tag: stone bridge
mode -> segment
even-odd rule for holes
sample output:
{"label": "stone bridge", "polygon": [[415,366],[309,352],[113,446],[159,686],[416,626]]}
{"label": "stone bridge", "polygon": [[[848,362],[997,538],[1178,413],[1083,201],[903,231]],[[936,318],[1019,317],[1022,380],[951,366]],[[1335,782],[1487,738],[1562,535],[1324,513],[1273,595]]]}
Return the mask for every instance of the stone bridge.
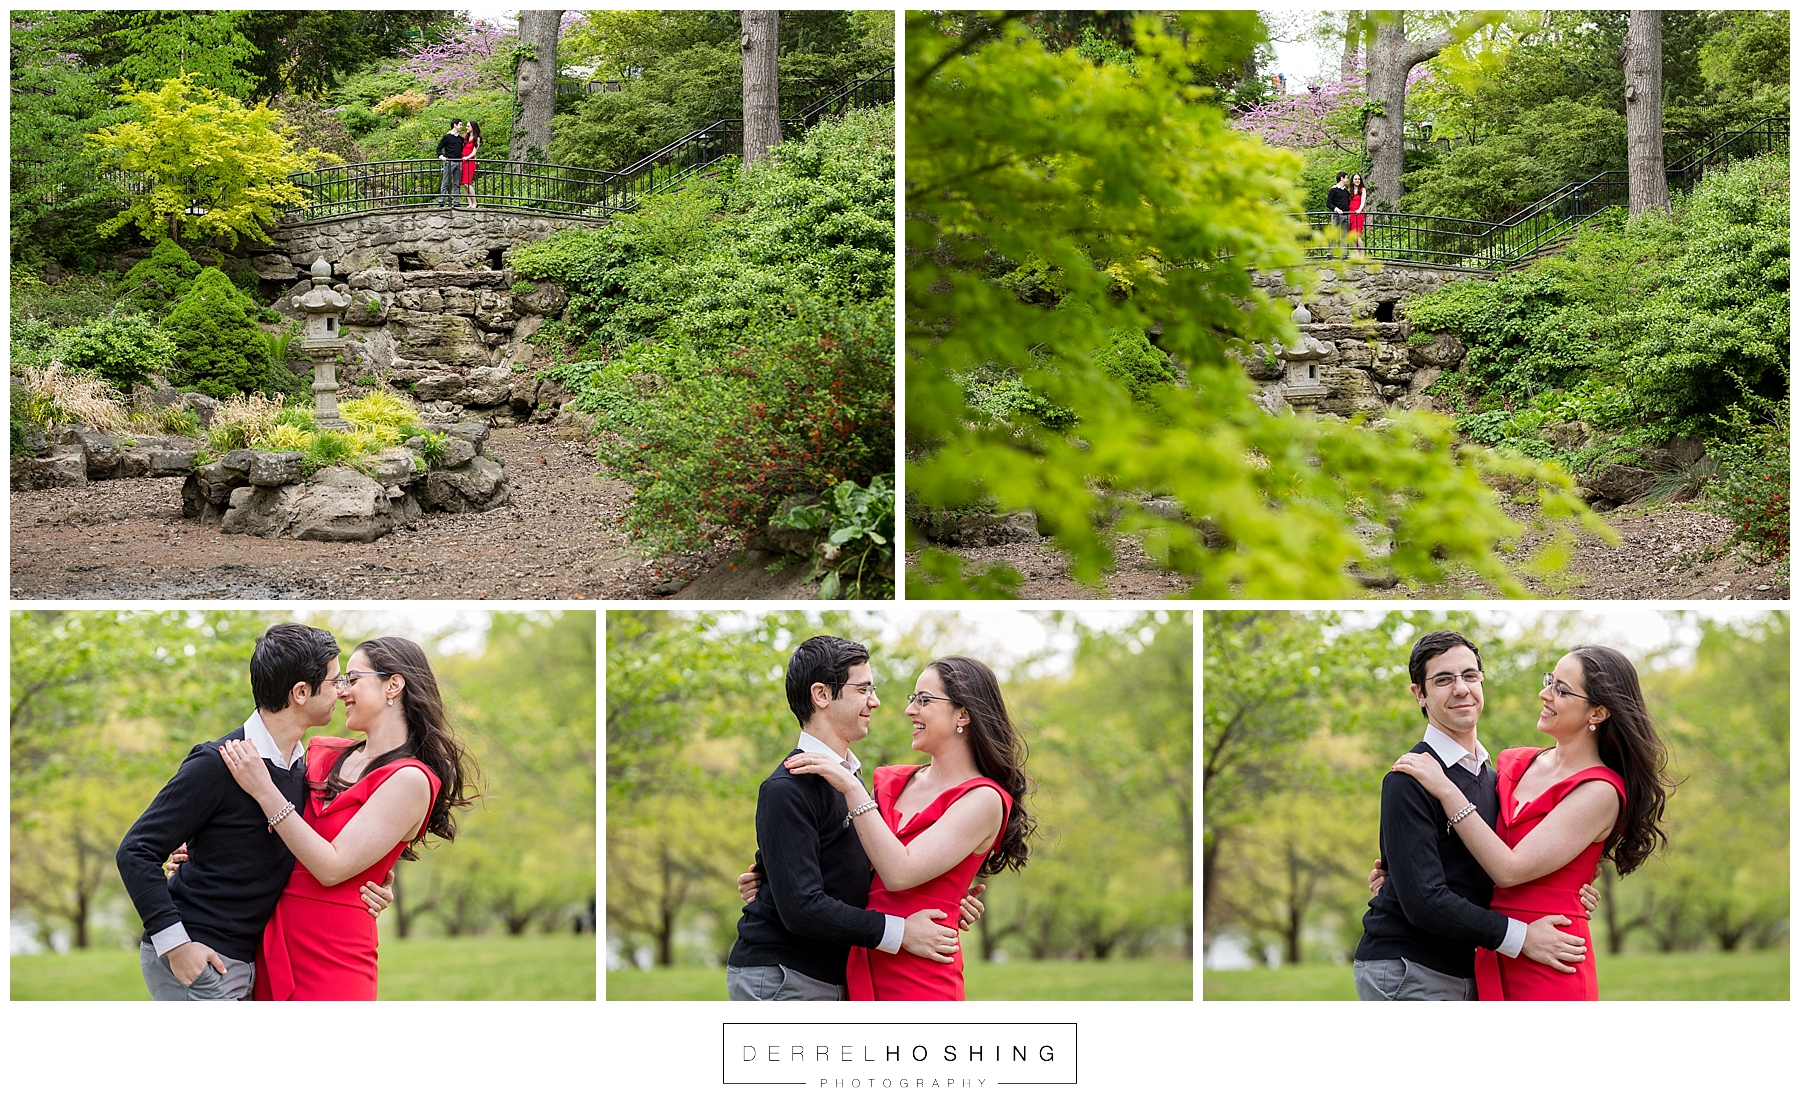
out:
{"label": "stone bridge", "polygon": [[251,262],[260,278],[285,288],[305,278],[313,260],[323,257],[339,276],[375,269],[400,272],[424,270],[501,270],[507,267],[507,252],[519,243],[537,240],[569,227],[596,226],[605,220],[575,215],[544,215],[456,206],[362,213],[311,221],[285,220],[274,229],[272,245],[252,248]]}

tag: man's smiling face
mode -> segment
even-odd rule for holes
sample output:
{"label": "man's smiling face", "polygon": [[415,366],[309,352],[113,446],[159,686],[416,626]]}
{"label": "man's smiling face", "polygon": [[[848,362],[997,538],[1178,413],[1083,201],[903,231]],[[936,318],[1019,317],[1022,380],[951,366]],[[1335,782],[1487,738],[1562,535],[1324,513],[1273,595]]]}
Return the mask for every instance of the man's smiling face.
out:
{"label": "man's smiling face", "polygon": [[1465,646],[1458,645],[1426,661],[1424,669],[1425,685],[1411,688],[1419,705],[1424,709],[1430,722],[1444,732],[1453,736],[1470,734],[1475,730],[1483,707],[1482,685],[1479,681],[1469,682],[1462,677],[1467,673],[1479,673],[1480,665],[1474,652]]}
{"label": "man's smiling face", "polygon": [[[871,664],[863,663],[851,667],[848,672],[848,679],[839,696],[816,712],[830,722],[837,736],[847,744],[853,744],[865,738],[870,730],[872,710],[881,705],[873,690],[873,677]],[[818,690],[825,686],[821,683],[813,689]]]}

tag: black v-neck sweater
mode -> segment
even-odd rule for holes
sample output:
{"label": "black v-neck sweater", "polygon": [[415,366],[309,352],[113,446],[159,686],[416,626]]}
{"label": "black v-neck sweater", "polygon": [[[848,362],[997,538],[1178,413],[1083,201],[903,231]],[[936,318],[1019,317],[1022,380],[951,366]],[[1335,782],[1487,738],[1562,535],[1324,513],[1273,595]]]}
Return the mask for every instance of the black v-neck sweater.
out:
{"label": "black v-neck sweater", "polygon": [[[190,938],[236,960],[255,961],[262,931],[293,869],[294,857],[277,834],[270,832],[262,808],[232,778],[218,752],[225,740],[245,740],[241,726],[219,741],[197,745],[124,838],[115,858],[121,877],[145,927],[144,940],[180,921]],[[265,759],[272,781],[299,810],[305,803],[305,768],[302,760],[285,770]],[[190,858],[166,881],[161,864],[184,841]]]}
{"label": "black v-neck sweater", "polygon": [[[1445,974],[1466,978],[1473,977],[1475,948],[1498,949],[1505,941],[1508,917],[1489,909],[1495,885],[1454,832],[1446,827],[1447,817],[1441,804],[1418,781],[1403,773],[1389,772],[1381,783],[1380,851],[1388,872],[1388,881],[1370,902],[1363,920],[1364,933],[1354,956],[1359,960],[1404,958]],[[1490,764],[1484,764],[1478,776],[1455,764],[1445,770],[1491,828],[1497,823],[1499,808],[1496,773]],[[1409,751],[1437,755],[1422,741]]]}
{"label": "black v-neck sweater", "polygon": [[793,776],[784,765],[778,766],[760,786],[755,822],[758,841],[755,866],[765,878],[756,898],[744,906],[738,925],[738,938],[727,960],[736,967],[781,965],[828,983],[844,985],[850,947],[875,948],[883,940],[887,916],[866,909],[871,881],[871,866],[856,831],[843,823],[849,810],[843,796],[821,775]]}

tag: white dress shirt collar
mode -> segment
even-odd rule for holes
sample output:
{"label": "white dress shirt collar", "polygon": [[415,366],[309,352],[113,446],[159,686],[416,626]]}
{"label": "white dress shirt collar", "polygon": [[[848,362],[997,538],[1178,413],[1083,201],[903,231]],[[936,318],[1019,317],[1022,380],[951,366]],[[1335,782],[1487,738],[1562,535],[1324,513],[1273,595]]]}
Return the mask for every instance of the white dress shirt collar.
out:
{"label": "white dress shirt collar", "polygon": [[854,775],[860,777],[860,761],[853,751],[845,758],[841,757],[827,744],[803,730],[796,747],[803,751],[830,755]]}
{"label": "white dress shirt collar", "polygon": [[1478,739],[1475,743],[1475,750],[1472,754],[1456,741],[1435,726],[1427,724],[1424,735],[1424,742],[1430,746],[1441,762],[1447,766],[1459,764],[1472,774],[1479,774],[1482,766],[1490,758]]}
{"label": "white dress shirt collar", "polygon": [[253,744],[262,758],[270,761],[283,770],[289,770],[294,762],[304,755],[305,747],[304,742],[297,743],[293,751],[292,759],[285,757],[260,716],[260,710],[254,710],[242,727],[246,739]]}

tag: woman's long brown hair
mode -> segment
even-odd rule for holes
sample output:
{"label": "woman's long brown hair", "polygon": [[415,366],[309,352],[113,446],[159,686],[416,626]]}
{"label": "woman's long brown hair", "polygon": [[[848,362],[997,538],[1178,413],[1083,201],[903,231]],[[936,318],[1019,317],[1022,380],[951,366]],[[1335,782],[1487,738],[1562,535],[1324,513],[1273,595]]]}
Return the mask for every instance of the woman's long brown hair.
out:
{"label": "woman's long brown hair", "polygon": [[1001,842],[984,860],[978,875],[991,876],[1007,869],[1021,870],[1028,860],[1029,840],[1035,832],[1036,821],[1027,813],[1025,798],[1033,786],[1022,770],[1028,754],[1027,745],[1010,719],[996,676],[985,664],[965,656],[946,656],[926,666],[937,673],[945,693],[955,705],[969,713],[968,742],[979,772],[1003,787],[1013,799]]}
{"label": "woman's long brown hair", "polygon": [[1605,853],[1621,877],[1641,866],[1667,839],[1661,825],[1668,797],[1677,784],[1666,773],[1667,751],[1648,713],[1637,672],[1627,657],[1612,648],[1580,645],[1569,652],[1580,661],[1589,704],[1606,708],[1610,715],[1595,728],[1601,761],[1625,780],[1626,791],[1623,812],[1606,845]]}
{"label": "woman's long brown hair", "polygon": [[[465,794],[465,783],[472,784],[476,768],[472,759],[449,725],[438,685],[423,650],[415,643],[400,637],[384,637],[363,642],[357,646],[377,673],[402,675],[406,681],[401,697],[408,735],[405,743],[371,761],[362,771],[359,779],[381,767],[402,759],[416,759],[431,769],[441,783],[429,814],[416,837],[401,854],[404,859],[417,860],[416,848],[429,834],[451,842],[457,833],[454,810],[471,806],[478,795]],[[354,784],[341,774],[344,756],[366,744],[366,740],[347,748],[322,785],[326,802]]]}

